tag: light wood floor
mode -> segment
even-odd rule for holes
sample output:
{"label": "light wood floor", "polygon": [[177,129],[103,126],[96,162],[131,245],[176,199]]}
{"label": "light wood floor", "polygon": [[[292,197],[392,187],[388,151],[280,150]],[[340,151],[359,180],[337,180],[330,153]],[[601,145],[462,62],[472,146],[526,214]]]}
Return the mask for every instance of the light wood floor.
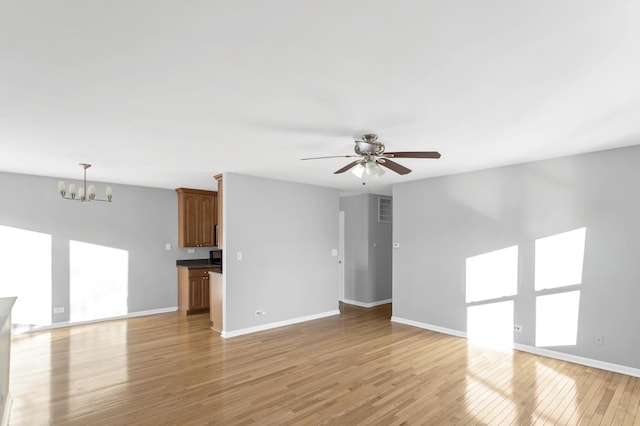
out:
{"label": "light wood floor", "polygon": [[343,315],[225,340],[208,328],[208,315],[188,317],[164,314],[15,336],[13,341],[11,387],[14,399],[10,425],[58,424],[62,425],[321,424],[519,424],[640,424],[640,379],[518,352],[489,350],[468,345],[466,340],[390,322],[390,305],[369,309],[345,306]]}

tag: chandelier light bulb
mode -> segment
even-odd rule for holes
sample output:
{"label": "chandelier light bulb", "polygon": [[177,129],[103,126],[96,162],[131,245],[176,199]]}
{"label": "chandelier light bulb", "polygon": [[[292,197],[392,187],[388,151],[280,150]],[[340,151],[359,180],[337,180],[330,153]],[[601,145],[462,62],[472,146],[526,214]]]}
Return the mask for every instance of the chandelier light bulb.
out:
{"label": "chandelier light bulb", "polygon": [[96,192],[96,188],[93,184],[88,187],[88,197],[90,200],[94,200],[95,198]]}

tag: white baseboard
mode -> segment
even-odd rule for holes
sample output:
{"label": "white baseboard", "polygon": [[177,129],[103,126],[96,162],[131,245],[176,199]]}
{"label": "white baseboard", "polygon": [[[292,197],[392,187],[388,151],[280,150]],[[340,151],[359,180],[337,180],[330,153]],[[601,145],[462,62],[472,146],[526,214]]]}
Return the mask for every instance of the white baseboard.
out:
{"label": "white baseboard", "polygon": [[525,352],[560,360],[574,363],[591,367],[640,378],[640,369],[630,367],[622,365],[601,361],[575,355],[563,353],[546,349],[534,347],[522,344],[514,343],[514,349]]}
{"label": "white baseboard", "polygon": [[392,303],[392,299],[388,299],[374,302],[366,303],[348,299],[343,299],[343,303],[357,306],[365,308],[369,308],[385,304]]}
{"label": "white baseboard", "polygon": [[301,317],[266,324],[242,329],[229,331],[223,331],[220,336],[224,338],[229,338],[252,333],[295,324],[304,322],[341,314],[339,310],[334,310],[327,312]]}
{"label": "white baseboard", "polygon": [[392,316],[390,321],[398,323],[412,326],[428,330],[450,335],[457,337],[465,338],[467,337],[466,332],[461,331],[453,329],[446,328],[429,324]]}
{"label": "white baseboard", "polygon": [[12,397],[10,392],[8,392],[5,398],[4,403],[2,409],[0,421],[0,426],[8,426],[9,424],[10,414],[12,403]]}
{"label": "white baseboard", "polygon": [[29,332],[47,330],[67,327],[101,322],[114,320],[131,318],[150,315],[173,312],[177,312],[178,307],[168,307],[170,308],[165,308],[150,310],[134,312],[125,315],[113,317],[92,320],[73,322],[66,321],[64,322],[57,322],[50,325],[36,327],[22,331],[18,330],[15,334],[27,333]]}
{"label": "white baseboard", "polygon": [[[622,365],[606,362],[546,349],[515,343],[513,343],[513,349],[533,354],[595,368],[636,377],[640,377],[640,369],[630,367]],[[429,324],[392,316],[390,321],[424,329],[463,338],[467,338],[466,332],[445,328]]]}

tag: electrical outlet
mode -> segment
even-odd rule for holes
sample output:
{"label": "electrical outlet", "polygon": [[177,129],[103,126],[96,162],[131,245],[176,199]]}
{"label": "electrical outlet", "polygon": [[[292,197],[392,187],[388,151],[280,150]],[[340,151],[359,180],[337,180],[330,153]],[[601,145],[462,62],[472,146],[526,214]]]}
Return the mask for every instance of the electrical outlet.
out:
{"label": "electrical outlet", "polygon": [[64,313],[65,312],[65,308],[63,307],[54,307],[53,309],[53,313],[56,314]]}
{"label": "electrical outlet", "polygon": [[513,328],[515,332],[517,332],[521,333],[523,330],[522,326],[520,325],[514,325]]}
{"label": "electrical outlet", "polygon": [[190,254],[194,254],[196,250],[192,248],[188,248],[190,249],[187,249],[187,253]]}
{"label": "electrical outlet", "polygon": [[604,346],[604,336],[596,336],[594,339],[594,344],[600,346]]}

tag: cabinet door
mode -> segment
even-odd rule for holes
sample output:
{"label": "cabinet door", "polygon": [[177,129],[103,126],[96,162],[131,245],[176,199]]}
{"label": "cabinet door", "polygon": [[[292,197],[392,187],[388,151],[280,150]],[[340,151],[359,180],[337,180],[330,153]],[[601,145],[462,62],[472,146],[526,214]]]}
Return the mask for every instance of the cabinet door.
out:
{"label": "cabinet door", "polygon": [[210,247],[214,245],[214,230],[216,221],[215,217],[216,213],[215,209],[216,203],[215,198],[216,194],[214,191],[210,191],[182,188],[177,188],[178,198],[178,242],[180,247]]}
{"label": "cabinet door", "polygon": [[200,246],[209,247],[214,246],[214,234],[215,212],[214,210],[215,206],[215,200],[213,196],[202,195],[204,196],[200,196],[199,215],[199,227],[198,231],[200,235],[199,240]]}
{"label": "cabinet door", "polygon": [[182,202],[183,215],[182,240],[181,246],[186,247],[195,247],[199,246],[200,234],[199,223],[199,219],[201,207],[200,196],[196,194],[184,194]]}
{"label": "cabinet door", "polygon": [[207,277],[195,277],[190,280],[190,305],[189,309],[192,310],[205,309],[209,308],[210,301],[209,300],[210,296],[209,283],[208,275]]}
{"label": "cabinet door", "polygon": [[193,310],[205,308],[202,304],[203,294],[203,284],[204,280],[203,277],[196,277],[190,279],[190,295],[189,293],[190,303],[189,310]]}

